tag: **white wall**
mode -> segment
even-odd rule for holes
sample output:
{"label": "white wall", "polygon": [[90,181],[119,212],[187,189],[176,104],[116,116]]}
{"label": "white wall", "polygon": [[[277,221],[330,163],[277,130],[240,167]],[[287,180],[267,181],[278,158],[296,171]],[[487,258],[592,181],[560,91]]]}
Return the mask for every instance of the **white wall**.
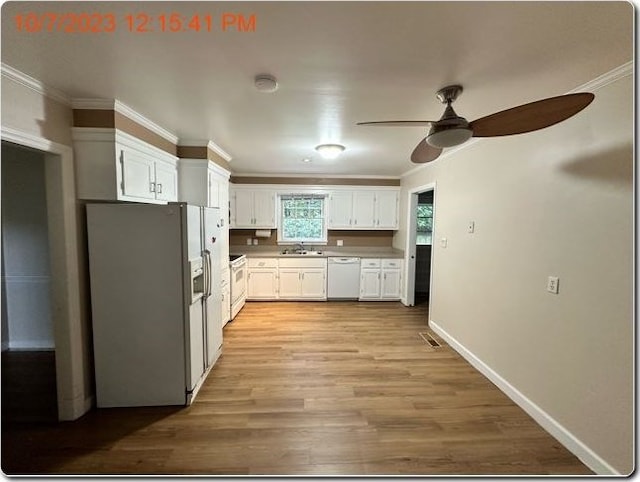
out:
{"label": "white wall", "polygon": [[45,182],[44,155],[35,151],[19,148],[2,142],[2,232],[3,288],[6,292],[4,315],[6,311],[6,333],[3,333],[3,342],[7,342],[10,349],[53,349],[54,345],[50,298],[50,269]]}
{"label": "white wall", "polygon": [[[585,111],[557,126],[524,135],[480,140],[402,178],[401,218],[405,223],[409,189],[436,182],[433,280],[429,322],[459,344],[458,348],[508,387],[548,422],[546,428],[555,427],[565,443],[599,472],[615,471],[626,474],[633,470],[633,235],[633,82],[630,74],[596,90],[596,99]],[[546,292],[547,276],[560,277],[560,292],[556,295]],[[394,247],[405,248],[406,226],[394,237]],[[467,234],[468,221],[475,221],[475,234]],[[438,240],[446,236],[449,245],[442,249]]]}

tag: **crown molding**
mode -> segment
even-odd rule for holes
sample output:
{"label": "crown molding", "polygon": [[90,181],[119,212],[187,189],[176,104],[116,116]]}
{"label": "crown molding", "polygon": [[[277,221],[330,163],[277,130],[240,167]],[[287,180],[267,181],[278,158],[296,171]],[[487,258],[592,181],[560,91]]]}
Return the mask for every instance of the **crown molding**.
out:
{"label": "crown molding", "polygon": [[567,93],[583,92],[585,91],[594,92],[604,87],[625,77],[633,74],[634,61],[630,61],[614,69],[574,89]]}
{"label": "crown molding", "polygon": [[116,99],[103,99],[81,98],[75,98],[70,102],[73,109],[113,110],[160,136],[175,145],[178,143],[178,137],[137,112],[122,102]]}
{"label": "crown molding", "polygon": [[200,140],[180,139],[178,143],[179,146],[192,147],[206,147],[211,150],[217,154],[227,162],[231,162],[232,156],[214,142],[211,140]]}
{"label": "crown molding", "polygon": [[40,94],[64,105],[71,106],[71,99],[63,92],[48,86],[36,79],[4,63],[1,63],[1,75]]}
{"label": "crown molding", "polygon": [[305,172],[306,173],[244,173],[234,172],[233,177],[245,177],[268,178],[314,178],[339,179],[362,179],[385,180],[400,180],[401,176],[368,175],[348,174],[329,174]]}

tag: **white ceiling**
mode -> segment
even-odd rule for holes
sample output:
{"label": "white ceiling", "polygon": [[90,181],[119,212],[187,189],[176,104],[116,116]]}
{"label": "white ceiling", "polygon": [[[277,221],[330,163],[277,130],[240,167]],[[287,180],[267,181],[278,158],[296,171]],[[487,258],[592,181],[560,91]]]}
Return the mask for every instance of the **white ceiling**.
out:
{"label": "white ceiling", "polygon": [[[455,104],[458,114],[470,120],[523,103],[565,93],[633,59],[633,6],[625,2],[394,2],[179,2],[7,2],[2,5],[2,62],[76,98],[115,98],[185,140],[212,140],[231,155],[233,173],[398,176],[414,167],[408,157],[424,133],[422,128],[380,128],[355,126],[360,120],[439,119],[443,109],[434,92],[449,83],[462,83],[465,91]],[[116,14],[117,33],[18,32],[14,24],[15,13],[67,13],[96,12]],[[143,12],[153,17],[156,28],[158,15],[176,13],[186,16],[210,14],[214,20],[212,32],[128,33],[125,15]],[[225,11],[255,17],[255,32],[221,31],[220,18]],[[274,94],[258,93],[253,84],[254,75],[267,72],[277,76],[281,88]],[[328,142],[345,144],[346,152],[334,161],[322,160],[313,147]],[[308,165],[300,161],[307,156],[313,160]]]}

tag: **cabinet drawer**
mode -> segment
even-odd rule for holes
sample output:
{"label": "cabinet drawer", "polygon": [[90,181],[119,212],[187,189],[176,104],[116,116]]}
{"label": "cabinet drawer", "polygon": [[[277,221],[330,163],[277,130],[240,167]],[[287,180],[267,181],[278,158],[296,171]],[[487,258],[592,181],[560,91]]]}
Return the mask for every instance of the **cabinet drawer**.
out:
{"label": "cabinet drawer", "polygon": [[248,268],[278,268],[278,258],[247,258],[247,264]]}
{"label": "cabinet drawer", "polygon": [[279,268],[325,268],[327,264],[326,258],[312,258],[297,257],[293,258],[285,258],[287,259],[279,258]]}
{"label": "cabinet drawer", "polygon": [[400,269],[402,266],[402,259],[383,259],[381,260],[382,264],[382,268]]}
{"label": "cabinet drawer", "polygon": [[361,268],[380,268],[381,264],[381,260],[380,259],[366,258],[362,258],[361,261]]}

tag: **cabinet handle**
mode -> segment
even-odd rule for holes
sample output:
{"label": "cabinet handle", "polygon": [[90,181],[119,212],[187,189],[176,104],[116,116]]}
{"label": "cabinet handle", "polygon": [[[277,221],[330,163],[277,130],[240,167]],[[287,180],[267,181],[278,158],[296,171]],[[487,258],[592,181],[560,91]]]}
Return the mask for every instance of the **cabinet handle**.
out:
{"label": "cabinet handle", "polygon": [[162,192],[162,185],[163,184],[159,183],[157,185],[157,193],[161,194]]}
{"label": "cabinet handle", "polygon": [[385,279],[386,281],[387,277],[387,273],[384,273],[383,279]]}
{"label": "cabinet handle", "polygon": [[377,276],[378,280],[380,280],[380,273],[378,273]]}
{"label": "cabinet handle", "polygon": [[150,185],[150,192],[155,193],[156,191],[156,184],[155,182],[151,182]]}
{"label": "cabinet handle", "polygon": [[357,219],[354,220],[354,225],[357,225]]}

